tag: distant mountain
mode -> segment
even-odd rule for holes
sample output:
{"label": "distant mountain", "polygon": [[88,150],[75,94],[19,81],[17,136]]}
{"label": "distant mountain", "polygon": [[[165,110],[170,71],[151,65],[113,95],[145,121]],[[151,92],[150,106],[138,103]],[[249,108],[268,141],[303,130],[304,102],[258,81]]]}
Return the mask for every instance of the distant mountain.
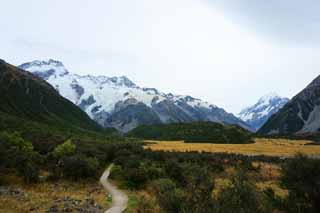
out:
{"label": "distant mountain", "polygon": [[34,61],[20,65],[20,68],[29,71],[45,80],[49,83],[63,96],[77,105],[92,118],[104,127],[114,127],[123,132],[127,132],[141,124],[152,124],[199,121],[210,121],[229,124],[236,124],[250,130],[250,126],[225,110],[207,102],[188,96],[175,95],[163,93],[154,88],[141,88],[124,76],[118,77],[95,76],[89,75],[83,76],[71,73],[65,68],[61,62],[53,60],[48,61]]}
{"label": "distant mountain", "polygon": [[37,129],[45,125],[48,129],[52,127],[62,129],[66,131],[102,131],[102,127],[101,127],[88,117],[89,116],[71,102],[59,95],[59,94],[50,84],[38,77],[30,73],[9,64],[0,59],[0,130],[16,130],[20,129],[24,130],[30,127],[30,125],[35,125]]}
{"label": "distant mountain", "polygon": [[269,118],[272,115],[280,110],[289,100],[288,98],[281,97],[274,93],[270,93],[270,94],[264,96],[259,99],[257,103],[252,106],[246,108],[241,111],[238,115],[238,117],[247,123],[257,131]]}
{"label": "distant mountain", "polygon": [[263,125],[259,131],[259,133],[264,134],[297,134],[312,133],[319,132],[320,128],[320,76],[319,76],[314,80],[303,90],[298,94],[290,101],[280,110],[275,114]]}

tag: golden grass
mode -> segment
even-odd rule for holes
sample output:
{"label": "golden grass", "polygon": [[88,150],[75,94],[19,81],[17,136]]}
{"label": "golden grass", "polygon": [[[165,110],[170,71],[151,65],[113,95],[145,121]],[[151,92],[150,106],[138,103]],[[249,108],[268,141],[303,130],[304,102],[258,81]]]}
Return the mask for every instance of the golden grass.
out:
{"label": "golden grass", "polygon": [[311,156],[320,156],[320,145],[312,145],[311,141],[294,140],[280,139],[266,139],[256,138],[255,143],[249,144],[221,144],[199,143],[185,143],[182,141],[145,141],[150,143],[145,146],[145,148],[149,148],[154,151],[158,151],[185,152],[191,151],[219,153],[220,152],[229,153],[233,153],[249,155],[261,155],[276,156],[289,157],[294,155],[297,153],[302,153]]}
{"label": "golden grass", "polygon": [[22,180],[16,181],[17,177],[12,175],[11,175],[6,178],[10,178],[10,183],[14,180],[14,185],[10,184],[12,188],[18,188],[22,189],[25,193],[26,197],[21,200],[12,196],[0,196],[0,213],[21,212],[30,212],[30,208],[39,207],[33,212],[45,212],[49,208],[54,205],[54,200],[61,199],[67,196],[71,198],[83,201],[87,198],[92,198],[95,202],[103,207],[103,209],[108,209],[110,204],[106,199],[106,192],[103,188],[98,182],[84,183],[77,183],[69,181],[60,181],[56,183],[47,182],[35,184],[25,184]]}

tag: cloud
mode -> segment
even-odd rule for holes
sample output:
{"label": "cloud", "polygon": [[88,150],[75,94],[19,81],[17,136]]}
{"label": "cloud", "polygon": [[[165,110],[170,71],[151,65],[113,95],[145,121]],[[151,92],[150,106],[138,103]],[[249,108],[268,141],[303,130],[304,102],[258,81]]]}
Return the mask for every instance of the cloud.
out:
{"label": "cloud", "polygon": [[226,17],[231,19],[234,23],[242,25],[252,31],[265,38],[271,39],[275,42],[282,43],[288,45],[304,45],[308,46],[316,45],[320,45],[320,1],[316,0],[269,0],[265,1],[249,0],[208,0],[214,7],[223,10]]}

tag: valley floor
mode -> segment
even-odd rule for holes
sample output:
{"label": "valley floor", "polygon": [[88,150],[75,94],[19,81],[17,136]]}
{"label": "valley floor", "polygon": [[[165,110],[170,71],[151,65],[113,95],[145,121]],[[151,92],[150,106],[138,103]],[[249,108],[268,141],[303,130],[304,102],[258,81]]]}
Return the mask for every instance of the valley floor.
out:
{"label": "valley floor", "polygon": [[289,157],[293,156],[298,153],[302,153],[307,155],[311,157],[320,157],[320,145],[316,145],[311,141],[294,140],[280,139],[265,139],[257,138],[253,144],[223,144],[201,143],[185,143],[182,141],[146,141],[147,145],[143,148],[149,148],[154,151],[160,151],[183,152],[194,151],[201,152],[224,153],[231,153],[249,155],[262,155],[284,157]]}

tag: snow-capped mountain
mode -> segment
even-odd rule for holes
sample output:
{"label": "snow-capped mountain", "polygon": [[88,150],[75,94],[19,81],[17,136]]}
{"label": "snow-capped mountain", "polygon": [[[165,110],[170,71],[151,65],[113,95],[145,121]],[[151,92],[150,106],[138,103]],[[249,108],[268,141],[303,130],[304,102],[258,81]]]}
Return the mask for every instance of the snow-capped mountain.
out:
{"label": "snow-capped mountain", "polygon": [[288,98],[281,97],[279,96],[275,93],[270,93],[260,98],[257,103],[252,106],[246,108],[241,111],[238,115],[238,117],[247,123],[257,131],[272,115],[280,110],[289,100]]}
{"label": "snow-capped mountain", "polygon": [[275,134],[280,134],[284,135],[291,134],[311,134],[320,132],[320,76],[317,76],[308,86],[295,96],[281,109],[273,116],[260,128],[259,133],[262,134],[266,134],[270,135]]}
{"label": "snow-capped mountain", "polygon": [[95,76],[89,75],[81,76],[68,71],[61,62],[50,59],[47,61],[35,61],[23,64],[19,66],[22,69],[29,71],[45,80],[49,83],[63,96],[71,101],[85,111],[89,116],[100,124],[105,127],[114,127],[121,131],[126,132],[136,127],[141,124],[151,124],[177,122],[208,121],[231,124],[236,124],[248,129],[251,127],[233,115],[218,107],[202,100],[187,96],[168,94],[163,93],[153,88],[141,88],[124,76],[118,77]]}

